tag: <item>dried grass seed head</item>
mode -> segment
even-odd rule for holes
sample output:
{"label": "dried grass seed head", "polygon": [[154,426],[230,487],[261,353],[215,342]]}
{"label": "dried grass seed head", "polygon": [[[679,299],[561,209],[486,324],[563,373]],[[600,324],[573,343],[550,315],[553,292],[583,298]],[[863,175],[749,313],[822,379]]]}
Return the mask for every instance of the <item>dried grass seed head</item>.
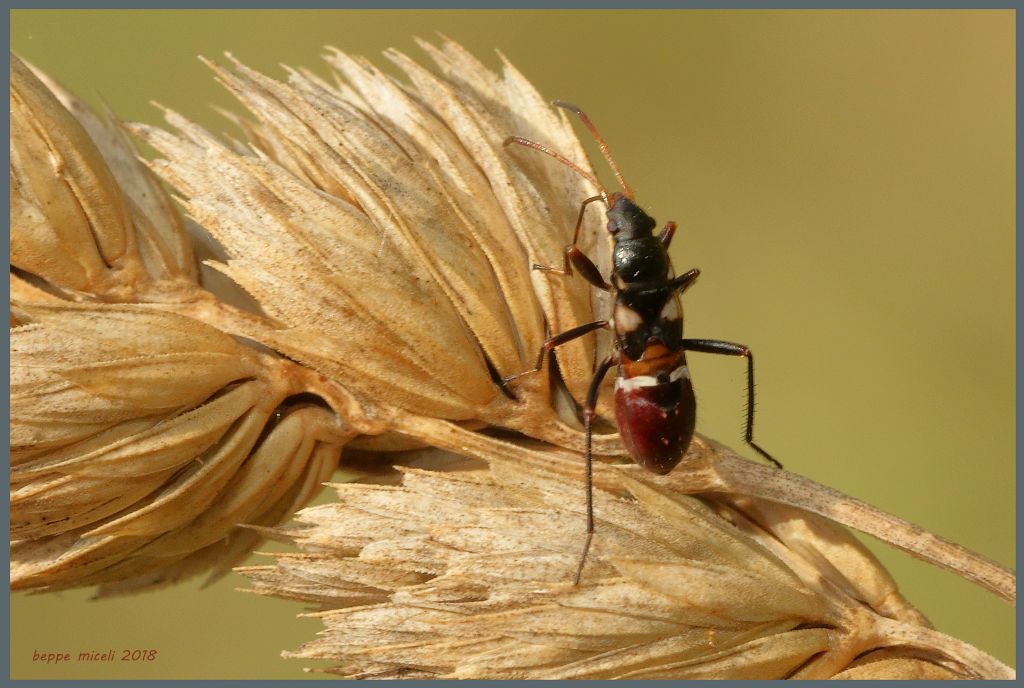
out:
{"label": "dried grass seed head", "polygon": [[[251,570],[260,590],[323,604],[330,634],[303,652],[337,659],[341,673],[364,676],[605,677],[908,675],[1008,676],[1010,669],[936,632],[900,596],[883,569],[845,534],[810,516],[754,499],[722,496],[696,502],[683,491],[727,492],[696,455],[725,453],[697,440],[687,487],[620,469],[598,468],[598,514],[602,535],[582,588],[569,586],[583,512],[575,461],[547,445],[499,441],[470,429],[492,424],[575,450],[583,443],[566,396],[552,395],[547,372],[523,382],[512,401],[494,380],[529,368],[544,336],[589,320],[602,299],[579,280],[554,280],[527,267],[558,262],[582,199],[595,193],[584,178],[542,156],[501,148],[510,132],[545,141],[589,170],[571,127],[508,63],[495,75],[451,41],[438,46],[422,45],[442,71],[438,77],[397,52],[387,54],[410,81],[400,85],[365,61],[336,51],[327,56],[340,81],[331,85],[300,70],[282,84],[235,63],[214,68],[219,79],[249,108],[256,120],[236,119],[251,140],[225,144],[179,115],[167,113],[175,133],[139,125],[133,129],[166,157],[152,166],[177,191],[189,215],[224,246],[228,259],[207,262],[252,294],[260,312],[241,312],[196,284],[190,242],[166,195],[126,149],[121,126],[102,124],[70,96],[15,64],[12,80],[12,301],[20,326],[12,329],[12,433],[17,460],[12,471],[12,585],[49,589],[98,583],[107,594],[164,584],[210,568],[222,573],[264,534],[295,540],[307,553],[281,556],[279,568]],[[444,475],[409,472],[402,487],[339,486],[340,503],[303,514],[310,527],[296,531],[239,530],[237,524],[273,525],[301,506],[333,470],[342,444],[367,432],[399,435],[484,459],[491,467]],[[595,343],[584,339],[557,351],[568,391],[581,400],[594,359]],[[604,265],[608,247],[592,213],[584,227],[584,248]],[[614,437],[597,437],[598,452],[622,451]],[[281,404],[312,393],[328,403]]]}
{"label": "dried grass seed head", "polygon": [[[797,538],[787,524],[793,514],[774,512],[777,505],[725,498],[704,501],[668,491],[641,472],[608,468],[624,489],[595,493],[599,537],[579,587],[568,576],[579,555],[581,510],[578,481],[539,467],[497,460],[488,465],[466,463],[458,470],[403,469],[400,486],[335,485],[339,502],[304,510],[295,525],[266,532],[298,546],[303,553],[276,555],[276,565],[245,568],[256,592],[315,604],[326,630],[289,657],[332,661],[331,672],[353,677],[530,679],[551,678],[827,678],[842,675],[976,677],[1006,676],[1009,670],[971,648],[929,629],[926,621],[900,597],[884,570],[851,536],[816,520]],[[425,450],[412,462],[426,466],[443,459],[436,450]],[[860,665],[858,658],[883,652],[885,663]],[[877,598],[872,603],[862,593],[870,588]],[[855,586],[843,576],[857,570]]]}

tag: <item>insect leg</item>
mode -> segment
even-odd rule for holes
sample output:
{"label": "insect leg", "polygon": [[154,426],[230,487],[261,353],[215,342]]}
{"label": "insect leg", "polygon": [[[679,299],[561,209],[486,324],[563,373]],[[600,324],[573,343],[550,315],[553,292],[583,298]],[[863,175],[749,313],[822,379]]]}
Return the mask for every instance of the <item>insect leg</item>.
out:
{"label": "insect leg", "polygon": [[598,269],[591,259],[584,254],[575,244],[565,248],[565,270],[561,271],[533,264],[534,269],[554,272],[564,275],[571,275],[570,261],[584,279],[594,287],[610,292],[614,287],[603,279]]}
{"label": "insect leg", "polygon": [[700,270],[696,268],[692,268],[685,273],[676,277],[671,280],[671,285],[674,290],[678,290],[681,294],[692,285],[700,275]]}
{"label": "insect leg", "polygon": [[782,464],[753,441],[753,432],[755,401],[753,356],[749,348],[743,345],[718,340],[698,339],[682,339],[683,350],[689,351],[746,357],[747,361],[747,412],[745,438],[745,442],[777,467],[782,469]]}
{"label": "insect leg", "polygon": [[600,320],[573,328],[557,335],[552,336],[543,343],[538,355],[536,363],[534,368],[523,372],[502,378],[502,382],[506,384],[525,375],[538,372],[542,369],[546,354],[559,346],[574,340],[600,328],[606,328],[610,323],[606,320]]}
{"label": "insect leg", "polygon": [[677,227],[676,222],[669,221],[665,225],[658,238],[664,247],[668,249]]}
{"label": "insect leg", "polygon": [[583,412],[585,431],[585,459],[587,526],[587,532],[584,546],[574,579],[574,585],[578,585],[591,543],[594,531],[593,499],[592,460],[592,422],[602,381],[615,360],[615,355],[607,357],[598,367],[591,382]]}
{"label": "insect leg", "polygon": [[565,248],[563,268],[562,269],[536,264],[532,264],[532,269],[568,276],[572,276],[572,266],[574,266],[587,281],[596,287],[609,291],[612,287],[602,278],[598,269],[594,264],[577,246],[586,207],[591,203],[604,198],[599,195],[586,199],[582,202],[574,232],[573,242]]}

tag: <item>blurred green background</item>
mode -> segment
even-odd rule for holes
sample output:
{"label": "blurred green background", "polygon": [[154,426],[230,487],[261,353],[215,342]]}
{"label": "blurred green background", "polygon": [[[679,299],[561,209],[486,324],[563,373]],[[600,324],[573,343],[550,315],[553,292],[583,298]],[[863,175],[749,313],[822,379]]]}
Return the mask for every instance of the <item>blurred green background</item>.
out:
{"label": "blurred green background", "polygon": [[[1015,560],[1015,340],[1014,13],[998,11],[147,11],[13,11],[11,48],[90,102],[105,102],[124,119],[159,122],[154,99],[217,131],[231,129],[209,106],[237,107],[195,57],[230,51],[249,65],[281,78],[280,62],[326,73],[318,57],[324,44],[372,57],[391,46],[422,58],[412,39],[445,33],[497,68],[498,48],[546,95],[583,105],[598,124],[641,202],[660,222],[674,218],[681,227],[673,246],[678,270],[699,266],[704,274],[686,298],[688,335],[744,342],[758,355],[757,438],[790,469],[849,493],[1013,567]],[[319,622],[293,618],[301,606],[233,592],[246,581],[235,576],[201,592],[194,584],[120,600],[91,602],[83,591],[41,596],[12,595],[11,665],[13,678],[298,678],[310,663],[281,659],[278,653],[313,637]],[[939,628],[1014,664],[1014,609],[955,577],[870,540],[907,595]],[[691,357],[700,403],[699,430],[741,448],[744,401],[742,362]],[[31,661],[33,651],[79,650],[157,648],[160,659],[150,664],[45,666]]]}

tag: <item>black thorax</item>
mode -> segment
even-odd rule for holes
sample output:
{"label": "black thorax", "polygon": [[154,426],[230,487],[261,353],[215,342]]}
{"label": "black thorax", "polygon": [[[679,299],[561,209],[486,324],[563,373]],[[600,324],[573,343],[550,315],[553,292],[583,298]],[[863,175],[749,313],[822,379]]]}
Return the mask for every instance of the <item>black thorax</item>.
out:
{"label": "black thorax", "polygon": [[672,352],[682,347],[682,315],[676,311],[670,319],[663,316],[664,309],[675,297],[676,288],[669,282],[671,270],[668,254],[663,242],[652,234],[657,222],[632,201],[621,194],[615,192],[608,212],[608,228],[615,240],[612,259],[614,279],[617,283],[616,300],[618,306],[626,308],[636,314],[640,323],[631,325],[616,321],[616,334],[623,353],[631,360],[639,360],[650,340],[657,340]]}

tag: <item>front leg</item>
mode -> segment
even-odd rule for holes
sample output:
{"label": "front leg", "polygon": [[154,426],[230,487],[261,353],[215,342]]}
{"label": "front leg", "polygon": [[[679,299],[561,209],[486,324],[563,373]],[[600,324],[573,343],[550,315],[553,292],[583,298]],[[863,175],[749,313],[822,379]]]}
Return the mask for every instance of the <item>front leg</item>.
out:
{"label": "front leg", "polygon": [[745,437],[745,442],[777,467],[782,469],[782,464],[753,441],[753,431],[755,404],[753,355],[749,348],[743,345],[718,340],[700,339],[682,339],[683,350],[698,352],[745,357],[747,361],[747,413]]}
{"label": "front leg", "polygon": [[574,232],[573,242],[565,248],[562,269],[534,264],[531,269],[567,276],[572,276],[572,267],[575,266],[577,270],[591,285],[609,292],[613,287],[604,280],[595,264],[577,247],[585,210],[588,204],[603,199],[600,195],[585,199],[582,203]]}
{"label": "front leg", "polygon": [[580,275],[592,285],[605,291],[609,291],[613,289],[612,285],[605,281],[593,261],[574,244],[565,247],[565,256],[563,269],[533,264],[531,269],[567,276],[572,276],[572,266],[575,266]]}

